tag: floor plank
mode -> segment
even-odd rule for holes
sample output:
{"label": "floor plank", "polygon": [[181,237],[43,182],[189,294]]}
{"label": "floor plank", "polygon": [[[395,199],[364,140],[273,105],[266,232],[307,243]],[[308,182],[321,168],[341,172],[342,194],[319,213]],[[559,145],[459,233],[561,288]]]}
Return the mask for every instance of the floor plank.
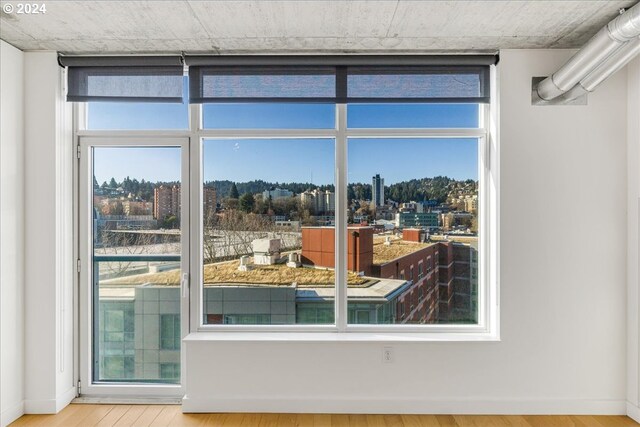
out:
{"label": "floor plank", "polygon": [[216,413],[182,414],[180,405],[115,405],[93,404],[71,404],[56,415],[26,415],[12,423],[10,427],[253,427],[566,427],[628,427],[640,425],[626,416],[579,416],[575,415],[553,416],[525,416],[469,415],[376,415],[354,414],[282,414],[260,413]]}

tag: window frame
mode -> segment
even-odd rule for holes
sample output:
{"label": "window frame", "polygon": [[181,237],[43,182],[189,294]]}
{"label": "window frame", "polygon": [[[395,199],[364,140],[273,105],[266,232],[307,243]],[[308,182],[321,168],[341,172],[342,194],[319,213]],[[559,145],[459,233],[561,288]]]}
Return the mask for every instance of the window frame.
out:
{"label": "window frame", "polygon": [[[348,324],[348,311],[346,279],[347,249],[346,187],[347,147],[349,139],[396,138],[425,139],[439,139],[474,138],[478,143],[479,199],[496,200],[494,187],[485,185],[490,175],[490,165],[496,162],[487,162],[487,156],[494,155],[488,142],[492,113],[495,108],[495,97],[492,97],[492,104],[479,104],[479,128],[383,128],[377,129],[347,128],[347,104],[336,103],[336,129],[204,129],[202,118],[203,104],[191,104],[192,129],[195,129],[191,146],[191,171],[192,193],[191,208],[192,214],[199,212],[191,221],[193,235],[198,237],[192,239],[191,277],[193,285],[191,295],[191,323],[190,328],[192,333],[231,332],[272,332],[391,333],[398,334],[419,333],[424,334],[439,333],[482,334],[496,338],[496,324],[491,320],[497,312],[497,304],[494,304],[497,282],[491,280],[483,260],[479,261],[480,277],[479,283],[478,323],[471,325],[449,324],[396,324],[392,325],[372,324]],[[336,277],[335,324],[315,325],[254,325],[204,324],[202,299],[203,293],[202,278],[203,260],[200,240],[203,230],[201,207],[202,188],[202,146],[205,139],[288,139],[335,138],[336,247],[335,254]],[[485,241],[489,238],[489,222],[495,210],[488,211],[489,201],[478,216],[480,243],[479,252],[484,252]],[[485,256],[479,254],[479,259],[485,260]]]}
{"label": "window frame", "polygon": [[[127,137],[184,137],[189,138],[189,167],[188,172],[190,185],[189,204],[190,209],[189,244],[189,315],[188,333],[253,332],[345,333],[362,334],[388,333],[397,338],[415,334],[429,340],[450,337],[454,340],[482,339],[499,340],[498,247],[499,166],[498,161],[498,90],[497,67],[490,67],[491,83],[491,103],[479,105],[479,126],[475,128],[347,128],[347,104],[336,103],[335,128],[325,129],[203,129],[203,104],[189,104],[189,129],[182,130],[87,130],[86,104],[76,103],[74,109],[76,128],[76,138],[93,136],[122,138]],[[202,153],[204,139],[246,139],[335,138],[336,238],[336,271],[335,325],[207,325],[203,323],[202,248],[201,239],[203,227],[202,196]],[[478,140],[478,179],[479,183],[478,212],[479,241],[478,248],[478,324],[396,324],[392,325],[372,324],[347,324],[348,315],[346,277],[347,273],[347,194],[347,149],[348,139],[375,139],[401,138],[418,139],[434,139],[473,138]]]}
{"label": "window frame", "polygon": [[[95,342],[99,337],[95,330],[93,300],[92,232],[91,209],[92,184],[85,179],[93,175],[92,167],[93,147],[175,147],[181,149],[181,179],[183,184],[190,187],[188,163],[189,155],[189,138],[184,131],[175,132],[153,131],[119,131],[87,130],[81,126],[86,123],[86,105],[82,103],[74,103],[73,111],[74,119],[74,141],[77,152],[75,167],[76,238],[76,251],[79,269],[78,276],[78,310],[76,320],[75,340],[79,344],[76,357],[76,376],[80,384],[80,393],[85,396],[118,396],[135,397],[141,394],[163,398],[178,398],[185,393],[185,380],[184,375],[178,383],[162,382],[147,382],[102,380],[94,377],[93,365],[94,361]],[[189,332],[189,298],[184,297],[184,289],[181,289],[180,297],[181,317],[181,344]],[[190,232],[181,238],[181,271],[186,272],[189,264]],[[188,194],[182,193],[182,210],[185,218],[190,218]],[[180,366],[185,366],[186,354],[182,346],[180,358]],[[189,231],[189,220],[185,220],[182,229]]]}

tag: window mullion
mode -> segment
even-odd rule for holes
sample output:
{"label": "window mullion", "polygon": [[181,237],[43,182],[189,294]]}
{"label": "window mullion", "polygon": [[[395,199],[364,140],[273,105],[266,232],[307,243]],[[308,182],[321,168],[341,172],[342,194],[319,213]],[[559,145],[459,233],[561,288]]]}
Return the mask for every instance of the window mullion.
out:
{"label": "window mullion", "polygon": [[347,211],[348,208],[346,191],[347,187],[347,173],[346,169],[347,163],[346,117],[347,112],[346,108],[346,104],[337,104],[337,135],[335,147],[336,151],[335,162],[336,167],[335,188],[336,205],[335,216],[335,256],[336,302],[335,306],[336,314],[336,324],[339,332],[346,330],[348,309],[347,304]]}

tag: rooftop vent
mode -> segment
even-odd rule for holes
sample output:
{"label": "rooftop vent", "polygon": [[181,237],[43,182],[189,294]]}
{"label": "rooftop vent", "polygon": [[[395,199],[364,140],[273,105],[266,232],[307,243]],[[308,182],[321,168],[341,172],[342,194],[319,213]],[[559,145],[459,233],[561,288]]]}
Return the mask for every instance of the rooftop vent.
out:
{"label": "rooftop vent", "polygon": [[289,267],[293,268],[297,268],[301,266],[300,257],[298,253],[294,252],[288,255],[288,262],[285,264]]}
{"label": "rooftop vent", "polygon": [[239,271],[243,271],[245,272],[251,270],[250,257],[245,255],[240,257],[240,264],[238,268]]}
{"label": "rooftop vent", "polygon": [[257,239],[252,241],[252,246],[254,254],[254,263],[257,265],[274,265],[280,257],[280,253],[281,243],[280,239]]}

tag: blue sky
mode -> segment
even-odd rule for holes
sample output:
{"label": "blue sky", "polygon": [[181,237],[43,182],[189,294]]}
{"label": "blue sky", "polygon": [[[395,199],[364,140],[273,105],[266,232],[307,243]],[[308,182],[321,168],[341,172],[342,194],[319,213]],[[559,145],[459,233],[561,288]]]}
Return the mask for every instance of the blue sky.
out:
{"label": "blue sky", "polygon": [[[334,145],[332,140],[320,139],[290,140],[206,140],[203,151],[205,180],[224,179],[240,182],[258,179],[274,182],[312,182],[318,185],[333,183]],[[359,139],[349,141],[349,182],[370,182],[373,175],[380,172],[387,185],[404,180],[442,175],[458,179],[477,179],[477,141],[473,139]],[[204,106],[204,127],[233,128],[327,128],[335,126],[334,106],[329,104],[214,104]],[[477,105],[412,104],[400,105],[389,104],[373,105],[349,105],[348,116],[348,127],[472,127],[477,125]],[[98,148],[95,153],[94,173],[99,183],[114,177],[119,181],[128,176],[151,181],[167,181],[180,180],[180,157],[178,148]],[[92,129],[185,129],[188,125],[187,104],[149,104],[91,103],[89,107],[88,126]]]}

